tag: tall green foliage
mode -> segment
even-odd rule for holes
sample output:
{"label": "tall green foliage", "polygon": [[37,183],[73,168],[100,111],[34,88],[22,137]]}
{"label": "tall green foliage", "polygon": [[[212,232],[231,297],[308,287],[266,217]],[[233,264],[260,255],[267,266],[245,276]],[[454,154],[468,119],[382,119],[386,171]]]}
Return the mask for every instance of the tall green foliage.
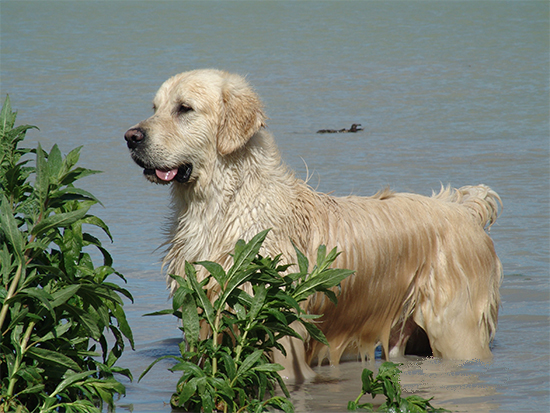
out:
{"label": "tall green foliage", "polygon": [[[310,273],[308,259],[297,249],[299,272],[287,274],[288,265],[279,265],[280,257],[262,257],[258,253],[268,231],[257,234],[248,244],[241,240],[237,243],[233,257],[234,264],[227,272],[218,264],[211,262],[197,262],[211,274],[199,283],[194,265],[186,263],[186,278],[174,277],[179,286],[174,295],[172,308],[154,314],[173,314],[181,320],[186,341],[180,344],[181,356],[167,356],[159,358],[142,375],[146,374],[155,363],[166,358],[173,358],[176,362],[171,371],[181,371],[182,375],[171,401],[172,407],[183,408],[187,411],[261,412],[270,407],[292,412],[294,407],[287,398],[274,395],[277,383],[288,398],[288,392],[278,372],[283,366],[270,363],[269,354],[274,347],[285,352],[279,340],[286,336],[302,338],[290,325],[295,322],[302,323],[311,337],[328,345],[326,338],[312,320],[320,316],[305,314],[299,303],[319,292],[326,294],[334,303],[337,295],[329,288],[337,285],[353,271],[329,268],[338,255],[335,248],[328,253],[323,245],[318,250],[316,263]],[[207,285],[218,292],[213,302],[209,299]],[[201,339],[200,328],[211,333]],[[245,284],[253,294],[247,294]]]}
{"label": "tall green foliage", "polygon": [[[64,158],[56,144],[49,153],[40,148],[32,149],[18,147],[29,129],[35,127],[26,125],[15,127],[16,113],[12,111],[8,96],[0,114],[0,306],[0,411],[46,412],[50,411],[83,412],[99,411],[103,402],[113,405],[113,395],[125,393],[124,387],[115,377],[115,373],[131,378],[131,371],[114,366],[125,347],[125,339],[133,346],[133,337],[124,312],[122,295],[132,301],[132,296],[126,289],[106,280],[111,274],[125,280],[112,266],[112,258],[98,238],[85,231],[86,226],[98,227],[110,237],[109,229],[103,221],[89,212],[91,206],[99,202],[92,194],[74,186],[74,181],[98,172],[76,166],[81,148],[74,149]],[[84,247],[97,247],[103,258],[103,265],[95,266]]]}

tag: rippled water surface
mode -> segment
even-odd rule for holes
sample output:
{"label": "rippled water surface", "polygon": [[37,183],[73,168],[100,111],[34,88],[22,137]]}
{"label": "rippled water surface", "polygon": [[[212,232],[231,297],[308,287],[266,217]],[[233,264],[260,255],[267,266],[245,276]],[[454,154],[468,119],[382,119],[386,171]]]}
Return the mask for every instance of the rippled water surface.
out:
{"label": "rippled water surface", "polygon": [[[106,206],[94,211],[109,224],[115,240],[110,247],[118,270],[125,274],[136,304],[126,306],[136,340],[136,351],[125,354],[120,362],[137,376],[158,356],[176,353],[179,338],[176,320],[141,316],[169,305],[160,266],[163,220],[167,212],[168,189],[148,184],[130,159],[122,137],[126,129],[151,114],[151,97],[164,80],[175,73],[196,68],[214,67],[246,75],[265,102],[270,132],[274,134],[286,162],[305,178],[307,163],[312,185],[327,193],[370,195],[384,186],[428,195],[442,183],[457,186],[484,183],[494,188],[504,200],[504,212],[490,231],[504,266],[503,301],[491,365],[407,359],[402,377],[404,388],[435,398],[432,404],[456,411],[483,412],[549,411],[550,328],[549,315],[549,146],[548,98],[549,7],[548,2],[419,2],[1,2],[1,95],[10,94],[19,122],[37,125],[41,130],[28,132],[28,144],[40,141],[45,148],[58,143],[64,152],[83,144],[82,166],[106,171],[83,182]],[[361,362],[346,362],[337,367],[319,368],[323,381],[291,389],[297,412],[339,412],[359,393]],[[128,383],[127,396],[117,403],[116,411],[146,412],[171,411],[167,403],[178,377],[160,364],[140,382]],[[366,130],[358,134],[318,135],[316,129],[347,127],[360,122]]]}

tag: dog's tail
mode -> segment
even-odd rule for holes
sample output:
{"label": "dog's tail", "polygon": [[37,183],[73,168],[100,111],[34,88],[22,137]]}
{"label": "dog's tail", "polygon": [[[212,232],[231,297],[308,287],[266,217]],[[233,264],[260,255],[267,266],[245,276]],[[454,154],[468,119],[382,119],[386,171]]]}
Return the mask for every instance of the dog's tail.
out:
{"label": "dog's tail", "polygon": [[451,188],[450,186],[444,187],[442,185],[441,191],[437,194],[433,193],[432,197],[450,202],[454,202],[462,205],[467,208],[478,221],[481,226],[489,230],[496,220],[502,207],[502,201],[499,195],[489,187],[483,184],[474,186],[465,186],[458,189]]}

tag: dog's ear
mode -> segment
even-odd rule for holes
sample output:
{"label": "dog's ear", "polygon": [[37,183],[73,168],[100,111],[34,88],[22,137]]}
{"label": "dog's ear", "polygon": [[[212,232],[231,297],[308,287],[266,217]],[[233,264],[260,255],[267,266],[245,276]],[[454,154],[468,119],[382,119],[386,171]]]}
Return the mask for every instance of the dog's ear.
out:
{"label": "dog's ear", "polygon": [[230,154],[245,145],[252,136],[261,128],[265,126],[265,116],[262,108],[262,104],[258,97],[251,88],[247,85],[243,79],[239,79],[241,82],[228,82],[222,90],[222,110],[217,139],[217,146],[218,152],[222,155]]}

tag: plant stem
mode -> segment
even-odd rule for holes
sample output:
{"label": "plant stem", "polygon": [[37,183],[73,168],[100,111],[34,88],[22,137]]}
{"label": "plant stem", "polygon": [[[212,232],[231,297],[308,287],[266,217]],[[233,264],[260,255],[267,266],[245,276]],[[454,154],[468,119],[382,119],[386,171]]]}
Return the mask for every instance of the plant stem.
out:
{"label": "plant stem", "polygon": [[237,362],[240,358],[241,353],[243,348],[243,344],[242,343],[246,342],[246,338],[249,331],[250,325],[251,324],[250,321],[249,322],[245,329],[244,330],[244,334],[243,332],[241,339],[240,337],[239,343],[236,349],[236,354],[235,359]]}
{"label": "plant stem", "polygon": [[[216,354],[218,347],[219,324],[220,323],[221,315],[221,309],[218,309],[217,313],[216,314],[215,322],[213,328],[213,333],[212,337],[213,341],[214,353],[212,354]],[[217,357],[214,356],[212,362],[212,375],[214,378],[217,372]]]}
{"label": "plant stem", "polygon": [[[249,322],[245,329],[243,334],[239,341],[239,343],[236,349],[235,361],[236,365],[240,359],[240,356],[243,348],[243,344],[242,343],[246,342],[246,338],[249,331],[250,325],[250,320]],[[236,376],[231,382],[231,386],[235,385],[234,384],[237,379],[237,377]]]}
{"label": "plant stem", "polygon": [[22,272],[22,268],[23,266],[21,262],[18,267],[14,278],[11,283],[7,294],[4,301],[0,314],[0,332],[4,322],[7,315],[7,312],[9,308],[7,302],[14,294],[20,279]]}
{"label": "plant stem", "polygon": [[[27,250],[24,255],[18,267],[7,294],[5,298],[4,303],[0,312],[0,333],[4,322],[9,308],[7,302],[14,295],[22,274],[23,270],[23,263],[24,261],[27,265],[30,261],[29,256],[29,251]],[[34,240],[36,235],[32,235],[30,239],[31,244]],[[39,217],[37,222],[40,222],[42,218],[42,212]]]}
{"label": "plant stem", "polygon": [[36,324],[36,322],[35,321],[31,321],[29,324],[25,333],[25,335],[21,344],[22,349],[22,354],[24,354],[27,350],[27,345],[31,335],[33,329]]}
{"label": "plant stem", "polygon": [[[23,357],[27,350],[27,345],[31,335],[33,329],[36,323],[35,321],[31,321],[28,326],[20,346],[21,346],[21,352],[15,360],[13,372],[16,373],[19,369],[19,367],[22,361]],[[17,377],[13,373],[11,378],[10,378],[8,390],[8,397],[11,397],[13,394],[14,388],[17,381]]]}

